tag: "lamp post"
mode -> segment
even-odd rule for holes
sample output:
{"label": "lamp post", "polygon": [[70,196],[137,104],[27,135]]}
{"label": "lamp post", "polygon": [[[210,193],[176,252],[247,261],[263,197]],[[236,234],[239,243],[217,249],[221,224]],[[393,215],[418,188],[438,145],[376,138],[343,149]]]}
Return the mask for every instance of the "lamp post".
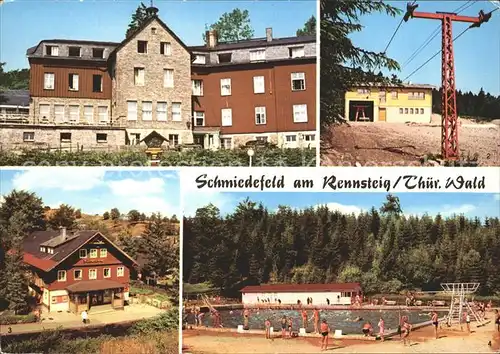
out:
{"label": "lamp post", "polygon": [[249,167],[252,167],[252,157],[253,157],[255,152],[254,151],[254,150],[250,148],[247,152],[247,153],[249,157]]}

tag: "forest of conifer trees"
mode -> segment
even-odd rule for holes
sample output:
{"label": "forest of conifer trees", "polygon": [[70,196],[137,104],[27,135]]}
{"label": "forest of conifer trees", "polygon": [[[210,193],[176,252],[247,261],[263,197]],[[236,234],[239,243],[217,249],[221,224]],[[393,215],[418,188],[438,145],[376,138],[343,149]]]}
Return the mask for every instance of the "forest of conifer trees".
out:
{"label": "forest of conifer trees", "polygon": [[276,212],[269,211],[264,205],[247,200],[239,204],[232,214],[222,217],[219,210],[213,205],[198,209],[194,217],[184,218],[183,278],[186,283],[208,282],[220,289],[226,294],[235,294],[243,285],[265,283],[315,283],[360,281],[366,294],[393,293],[407,289],[440,290],[440,282],[481,282],[480,293],[484,295],[494,295],[500,293],[500,223],[498,217],[482,219],[459,216],[446,217],[439,216],[407,216],[402,213],[397,197],[388,195],[386,203],[379,208],[374,207],[368,212],[348,215],[323,207],[298,210],[283,206]]}

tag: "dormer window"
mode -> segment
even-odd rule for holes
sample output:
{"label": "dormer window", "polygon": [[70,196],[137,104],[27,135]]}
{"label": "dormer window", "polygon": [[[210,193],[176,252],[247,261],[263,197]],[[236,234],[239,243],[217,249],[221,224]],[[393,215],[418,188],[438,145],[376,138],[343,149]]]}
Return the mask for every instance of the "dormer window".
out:
{"label": "dormer window", "polygon": [[231,63],[232,53],[224,53],[222,54],[218,54],[218,59],[219,63]]}
{"label": "dormer window", "polygon": [[260,50],[250,51],[250,61],[258,61],[265,60],[265,49]]}
{"label": "dormer window", "polygon": [[195,61],[194,59],[193,64],[206,64],[206,56],[204,55],[196,55],[195,57]]}
{"label": "dormer window", "polygon": [[40,247],[40,252],[46,253],[44,252],[46,252],[46,248],[44,247]]}
{"label": "dormer window", "polygon": [[68,55],[71,57],[80,57],[81,55],[81,47],[69,47],[69,50]]}
{"label": "dormer window", "polygon": [[92,57],[95,58],[104,58],[104,49],[102,48],[93,48],[92,51]]}
{"label": "dormer window", "polygon": [[90,249],[90,258],[96,258],[98,257],[98,253],[97,249]]}
{"label": "dormer window", "polygon": [[47,248],[47,253],[52,254],[54,253],[54,249],[52,248]]}
{"label": "dormer window", "polygon": [[59,50],[58,46],[47,45],[45,48],[46,48],[46,55],[49,56],[57,56],[59,55],[58,48]]}
{"label": "dormer window", "polygon": [[295,58],[304,57],[305,55],[304,47],[302,46],[300,47],[293,47],[289,48],[289,54],[290,58]]}
{"label": "dormer window", "polygon": [[79,257],[82,258],[87,258],[87,250],[85,249],[80,249],[79,252]]}
{"label": "dormer window", "polygon": [[139,53],[146,54],[147,52],[147,46],[148,42],[147,41],[143,41],[139,40],[137,43],[137,52]]}

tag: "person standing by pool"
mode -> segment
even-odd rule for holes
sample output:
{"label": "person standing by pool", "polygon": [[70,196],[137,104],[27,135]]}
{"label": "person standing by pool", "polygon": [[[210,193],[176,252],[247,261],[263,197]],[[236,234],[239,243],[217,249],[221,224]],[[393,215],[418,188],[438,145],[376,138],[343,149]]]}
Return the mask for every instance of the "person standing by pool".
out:
{"label": "person standing by pool", "polygon": [[288,330],[289,338],[292,338],[293,326],[293,321],[291,317],[288,320]]}
{"label": "person standing by pool", "polygon": [[316,333],[320,333],[319,328],[320,319],[319,312],[317,308],[315,308],[313,313],[314,321],[314,332]]}
{"label": "person standing by pool", "polygon": [[250,313],[248,309],[245,309],[243,314],[244,316],[244,329],[248,329],[249,325],[249,317]]}
{"label": "person standing by pool", "polygon": [[384,335],[385,323],[382,317],[381,316],[378,323],[379,331],[379,336],[382,342],[384,341]]}
{"label": "person standing by pool", "polygon": [[468,334],[469,333],[471,333],[470,326],[470,317],[468,313],[467,312],[463,313],[465,314],[465,320]]}
{"label": "person standing by pool", "polygon": [[308,315],[306,310],[304,309],[302,312],[302,328],[307,328],[308,322]]}
{"label": "person standing by pool", "polygon": [[497,308],[496,310],[495,308],[495,322],[497,329],[498,332],[500,332],[500,313]]}
{"label": "person standing by pool", "polygon": [[402,337],[404,346],[405,346],[410,343],[409,340],[409,335],[412,328],[412,326],[409,322],[407,316],[404,316],[403,318],[402,333]]}
{"label": "person standing by pool", "polygon": [[196,306],[194,306],[194,311],[193,309],[194,317],[195,327],[198,327],[199,325],[198,319],[199,311],[198,307]]}
{"label": "person standing by pool", "polygon": [[204,314],[205,313],[201,312],[201,308],[198,315],[198,325],[201,326],[203,325],[202,321],[204,316]]}
{"label": "person standing by pool", "polygon": [[287,320],[286,316],[283,316],[281,320],[282,335],[282,339],[285,339],[286,335],[287,321]]}
{"label": "person standing by pool", "polygon": [[269,319],[266,319],[265,324],[265,337],[266,339],[270,339],[271,337],[271,335],[270,331],[271,323]]}
{"label": "person standing by pool", "polygon": [[326,320],[327,319],[323,319],[320,328],[322,337],[321,346],[321,350],[327,350],[328,346],[328,337],[330,330],[330,329]]}
{"label": "person standing by pool", "polygon": [[436,311],[433,311],[431,320],[434,327],[435,337],[437,340],[438,338],[438,315]]}

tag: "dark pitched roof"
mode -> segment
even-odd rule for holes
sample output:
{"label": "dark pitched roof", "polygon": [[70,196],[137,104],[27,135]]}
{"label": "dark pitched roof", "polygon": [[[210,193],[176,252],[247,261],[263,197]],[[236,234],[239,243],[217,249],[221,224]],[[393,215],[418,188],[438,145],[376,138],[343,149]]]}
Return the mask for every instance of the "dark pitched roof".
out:
{"label": "dark pitched roof", "polygon": [[274,284],[254,286],[247,286],[240,290],[240,292],[245,293],[258,293],[277,292],[275,293],[284,292],[331,292],[354,291],[359,291],[361,288],[359,283],[340,283],[336,284]]}
{"label": "dark pitched roof", "polygon": [[123,40],[110,54],[109,57],[111,57],[115,54],[124,46],[129,42],[139,33],[152,22],[155,20],[161,25],[163,29],[169,33],[186,51],[190,51],[188,47],[184,43],[158,16],[157,15],[151,17],[138,28],[128,37]]}
{"label": "dark pitched roof", "polygon": [[298,36],[294,37],[274,38],[270,41],[265,38],[258,38],[233,42],[222,42],[213,48],[209,48],[206,46],[193,46],[189,47],[189,50],[194,51],[206,52],[207,51],[219,51],[230,50],[243,49],[263,47],[275,46],[280,45],[290,45],[314,42],[316,42],[316,36]]}
{"label": "dark pitched roof", "polygon": [[28,48],[26,53],[28,56],[34,53],[39,46],[43,43],[67,44],[77,45],[79,44],[82,45],[110,46],[118,46],[121,44],[118,42],[96,41],[88,40],[79,40],[57,39],[46,39],[41,41],[35,46]]}
{"label": "dark pitched roof", "polygon": [[29,107],[30,95],[28,90],[7,90],[5,91],[1,91],[0,94],[1,97],[3,102],[0,105],[20,106],[25,107]]}

